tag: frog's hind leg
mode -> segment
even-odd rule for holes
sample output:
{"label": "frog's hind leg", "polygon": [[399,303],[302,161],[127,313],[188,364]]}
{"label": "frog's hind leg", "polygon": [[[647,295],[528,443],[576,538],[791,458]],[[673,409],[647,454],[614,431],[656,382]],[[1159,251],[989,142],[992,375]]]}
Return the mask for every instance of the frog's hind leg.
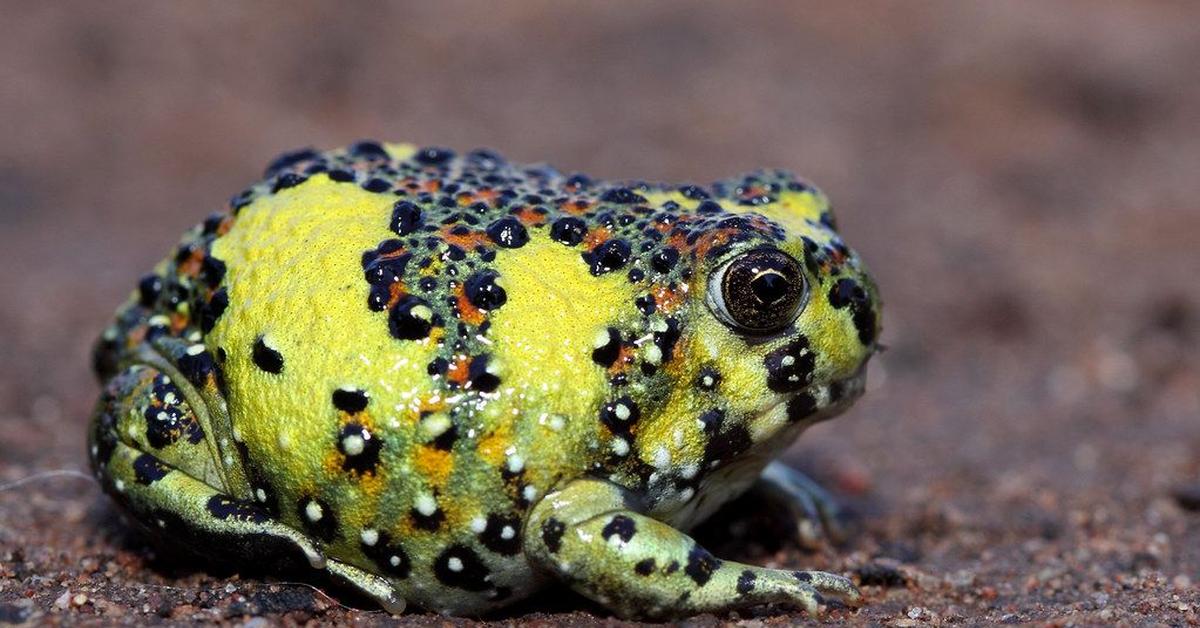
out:
{"label": "frog's hind leg", "polygon": [[543,498],[534,508],[525,529],[525,548],[530,561],[557,575],[576,590],[625,617],[667,618],[703,612],[724,612],[737,608],[772,603],[786,603],[803,608],[809,615],[815,615],[826,596],[837,597],[850,604],[858,604],[860,595],[849,579],[823,572],[768,569],[717,559],[681,531],[636,511],[637,501],[616,485],[599,480],[576,480]]}
{"label": "frog's hind leg", "polygon": [[94,412],[88,441],[93,470],[105,490],[161,545],[216,560],[291,568],[304,565],[327,572],[378,601],[388,612],[402,613],[405,603],[387,580],[326,557],[316,544],[303,534],[277,520],[265,505],[231,496],[220,487],[219,475],[202,431],[186,399],[166,375],[152,367],[135,364],[110,379]]}

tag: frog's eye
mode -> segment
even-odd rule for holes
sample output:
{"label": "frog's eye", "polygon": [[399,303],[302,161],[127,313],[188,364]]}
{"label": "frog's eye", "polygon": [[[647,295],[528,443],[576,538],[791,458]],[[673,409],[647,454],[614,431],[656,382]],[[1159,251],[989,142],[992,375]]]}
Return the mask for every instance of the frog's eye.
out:
{"label": "frog's eye", "polygon": [[800,264],[785,252],[772,248],[760,248],[743,253],[718,269],[710,278],[706,300],[715,316],[725,324],[739,331],[756,334],[765,334],[779,331],[793,322],[805,303],[807,286]]}

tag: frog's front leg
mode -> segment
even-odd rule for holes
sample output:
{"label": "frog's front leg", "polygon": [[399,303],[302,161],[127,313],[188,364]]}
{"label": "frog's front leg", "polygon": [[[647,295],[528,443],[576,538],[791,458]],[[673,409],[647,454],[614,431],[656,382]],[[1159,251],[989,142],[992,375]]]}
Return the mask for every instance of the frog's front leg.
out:
{"label": "frog's front leg", "polygon": [[796,527],[796,538],[801,546],[812,549],[818,547],[824,537],[835,543],[843,542],[848,536],[846,517],[838,505],[836,499],[816,482],[803,473],[782,462],[773,461],[763,471],[758,481],[752,488],[753,492],[765,499],[778,504],[788,513]]}
{"label": "frog's front leg", "polygon": [[602,480],[584,479],[571,482],[543,498],[532,511],[524,532],[527,555],[535,564],[561,578],[575,590],[625,617],[666,618],[701,612],[723,612],[737,608],[776,602],[794,604],[814,616],[825,596],[833,596],[855,606],[859,601],[859,592],[846,578],[822,572],[768,569],[717,559],[684,533],[638,512],[637,500],[625,490]]}
{"label": "frog's front leg", "polygon": [[212,485],[220,483],[202,430],[188,398],[197,403],[194,395],[184,393],[169,377],[154,367],[135,364],[108,380],[92,419],[89,448],[93,468],[104,489],[162,546],[214,559],[231,560],[241,564],[265,564],[305,565],[322,570],[377,600],[388,612],[402,613],[405,603],[387,580],[347,564],[328,558],[310,538],[274,518],[261,504],[237,498]]}

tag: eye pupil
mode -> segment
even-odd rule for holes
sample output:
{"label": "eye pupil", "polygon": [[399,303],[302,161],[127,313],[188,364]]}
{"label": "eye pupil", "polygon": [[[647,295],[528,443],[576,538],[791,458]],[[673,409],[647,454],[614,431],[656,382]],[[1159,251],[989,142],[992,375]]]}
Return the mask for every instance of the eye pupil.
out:
{"label": "eye pupil", "polygon": [[777,271],[767,270],[762,272],[752,280],[750,286],[753,293],[760,303],[767,305],[773,304],[787,296],[790,286],[789,280]]}
{"label": "eye pupil", "polygon": [[718,305],[714,310],[725,323],[744,332],[759,334],[776,332],[792,323],[804,302],[806,285],[800,264],[788,254],[773,248],[762,248],[748,251],[733,259],[714,277],[713,292],[720,292],[715,301]]}

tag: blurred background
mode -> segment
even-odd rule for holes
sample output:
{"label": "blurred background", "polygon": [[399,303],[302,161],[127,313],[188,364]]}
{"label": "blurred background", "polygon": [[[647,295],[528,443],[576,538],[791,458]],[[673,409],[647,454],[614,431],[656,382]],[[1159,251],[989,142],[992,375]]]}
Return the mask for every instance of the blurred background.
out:
{"label": "blurred background", "polygon": [[[255,179],[275,153],[304,146],[335,147],[364,137],[469,148],[491,146],[515,161],[540,161],[599,177],[704,182],[760,167],[789,168],[821,186],[834,201],[845,237],[865,256],[883,290],[886,352],[872,364],[870,392],[849,414],[809,432],[789,454],[862,513],[861,532],[842,547],[809,553],[730,540],[728,547],[757,561],[853,572],[867,584],[871,606],[853,618],[880,621],[1197,620],[1200,600],[1200,402],[1200,3],[947,2],[738,2],[432,3],[4,2],[0,37],[0,484],[46,469],[84,468],[84,425],[98,388],[88,369],[88,347],[137,279],[170,250],[180,233]],[[250,613],[336,621],[342,610],[304,588],[287,589],[302,602],[244,602],[272,597],[265,584],[197,574],[153,564],[91,483],[59,478],[0,491],[0,621],[72,612],[138,620],[187,608],[215,619]]]}

